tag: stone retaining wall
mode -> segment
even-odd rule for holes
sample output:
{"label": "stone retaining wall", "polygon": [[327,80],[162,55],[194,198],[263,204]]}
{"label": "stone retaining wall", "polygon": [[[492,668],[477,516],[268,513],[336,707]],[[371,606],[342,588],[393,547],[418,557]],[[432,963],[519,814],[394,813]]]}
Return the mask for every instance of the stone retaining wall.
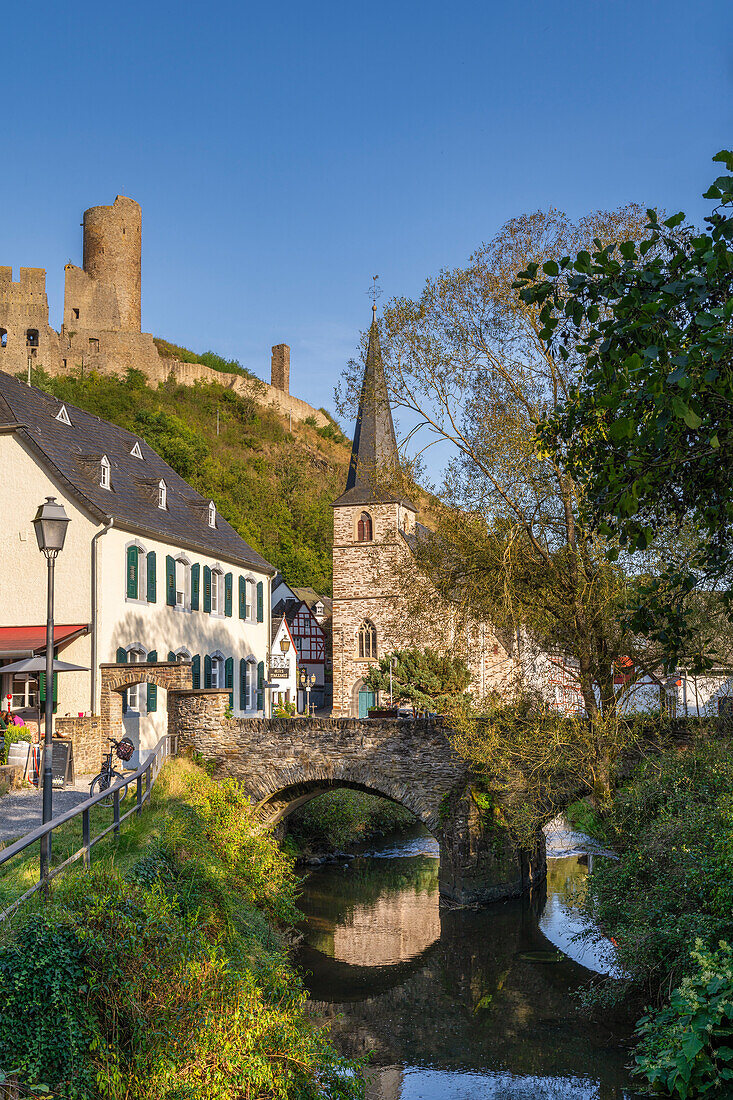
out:
{"label": "stone retaining wall", "polygon": [[74,768],[76,775],[94,774],[100,771],[102,766],[102,758],[107,741],[103,742],[101,717],[92,715],[80,717],[59,717],[54,720],[54,734],[60,738],[69,739],[72,743]]}

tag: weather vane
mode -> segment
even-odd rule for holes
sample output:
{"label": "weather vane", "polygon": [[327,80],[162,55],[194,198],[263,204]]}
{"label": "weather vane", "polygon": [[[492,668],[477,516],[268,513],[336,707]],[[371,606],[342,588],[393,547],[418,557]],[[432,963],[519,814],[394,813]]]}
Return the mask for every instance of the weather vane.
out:
{"label": "weather vane", "polygon": [[382,295],[382,290],[378,283],[379,275],[374,275],[372,278],[372,283],[368,291],[369,296],[372,298],[372,308],[374,317],[376,317],[376,305],[378,298]]}

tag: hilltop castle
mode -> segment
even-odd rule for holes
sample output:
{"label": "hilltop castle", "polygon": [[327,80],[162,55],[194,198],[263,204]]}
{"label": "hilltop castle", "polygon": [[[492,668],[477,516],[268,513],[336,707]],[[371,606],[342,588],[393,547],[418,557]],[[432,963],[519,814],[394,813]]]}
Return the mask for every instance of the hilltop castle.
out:
{"label": "hilltop castle", "polygon": [[13,374],[40,366],[52,376],[78,369],[123,375],[131,368],[142,371],[151,381],[163,381],[172,375],[178,383],[215,382],[254,397],[260,403],[275,406],[280,413],[300,421],[312,416],[320,426],[328,423],[324,414],[289,393],[290,349],[285,343],[272,347],[271,384],[254,382],[241,375],[220,373],[201,364],[188,363],[161,355],[151,333],[141,332],[141,209],[137,201],[119,195],[111,206],[96,206],[85,211],[83,218],[83,265],[66,264],[63,322],[59,333],[50,326],[45,282],[46,272],[41,268],[20,268],[19,282],[13,282],[11,267],[0,267],[0,370]]}

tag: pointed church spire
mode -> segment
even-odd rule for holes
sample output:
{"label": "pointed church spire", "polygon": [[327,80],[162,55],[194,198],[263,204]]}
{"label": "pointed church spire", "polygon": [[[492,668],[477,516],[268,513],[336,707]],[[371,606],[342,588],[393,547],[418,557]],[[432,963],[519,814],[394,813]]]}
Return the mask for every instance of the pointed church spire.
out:
{"label": "pointed church spire", "polygon": [[372,307],[373,317],[370,328],[367,354],[346,488],[335,504],[363,503],[402,499],[389,489],[390,474],[399,468],[398,452],[381,351],[375,303]]}

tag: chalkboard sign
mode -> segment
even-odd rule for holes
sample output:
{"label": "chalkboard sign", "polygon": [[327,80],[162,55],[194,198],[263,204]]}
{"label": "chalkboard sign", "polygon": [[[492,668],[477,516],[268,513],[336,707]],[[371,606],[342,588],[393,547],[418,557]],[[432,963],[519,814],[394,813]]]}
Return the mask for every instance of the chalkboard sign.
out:
{"label": "chalkboard sign", "polygon": [[67,782],[74,782],[72,742],[67,740],[53,740],[52,745],[52,784],[54,788],[64,788]]}

